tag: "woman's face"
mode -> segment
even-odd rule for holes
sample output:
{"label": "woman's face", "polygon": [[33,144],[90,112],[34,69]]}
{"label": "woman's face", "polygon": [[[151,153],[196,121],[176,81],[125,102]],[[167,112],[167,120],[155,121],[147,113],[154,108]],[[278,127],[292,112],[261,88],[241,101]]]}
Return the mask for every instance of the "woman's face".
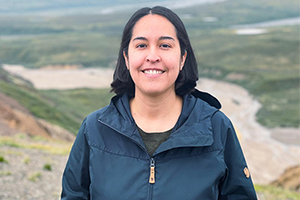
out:
{"label": "woman's face", "polygon": [[177,37],[175,28],[169,20],[162,16],[149,14],[141,18],[134,26],[131,39],[128,48],[128,56],[124,55],[127,67],[135,84],[135,90],[136,94],[151,95],[151,96],[170,93],[175,93],[175,82],[179,73],[183,66],[187,55],[181,56],[181,53],[179,41]]}

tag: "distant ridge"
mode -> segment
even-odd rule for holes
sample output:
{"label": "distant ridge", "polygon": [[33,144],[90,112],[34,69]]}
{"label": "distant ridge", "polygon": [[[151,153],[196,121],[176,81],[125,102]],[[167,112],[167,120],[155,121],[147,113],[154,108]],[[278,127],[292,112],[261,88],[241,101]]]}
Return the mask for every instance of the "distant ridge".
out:
{"label": "distant ridge", "polygon": [[152,7],[158,5],[168,7],[172,9],[176,9],[195,6],[196,5],[206,4],[210,4],[227,1],[225,0],[187,0],[183,2],[178,0],[143,1],[144,0],[130,0],[124,1],[120,0],[112,1],[106,1],[102,0],[96,1],[87,1],[81,0],[75,1],[70,1],[64,0],[60,1],[56,0],[52,1],[42,0],[32,0],[26,1],[26,4],[22,3],[21,0],[17,1],[6,1],[2,2],[1,2],[0,15],[9,16],[31,15],[54,16],[86,14],[110,14],[116,12],[125,12],[135,10],[142,7]]}

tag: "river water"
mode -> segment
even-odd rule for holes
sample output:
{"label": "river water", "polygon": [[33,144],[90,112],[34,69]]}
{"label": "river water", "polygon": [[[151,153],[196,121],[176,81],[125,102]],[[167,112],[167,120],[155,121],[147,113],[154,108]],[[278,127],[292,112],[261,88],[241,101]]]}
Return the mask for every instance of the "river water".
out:
{"label": "river water", "polygon": [[252,28],[266,28],[270,27],[287,26],[296,25],[300,25],[300,17],[294,17],[296,18],[291,18],[276,20],[267,21],[258,23],[249,24],[235,25],[229,27],[235,29]]}
{"label": "river water", "polygon": [[[256,121],[256,113],[261,108],[261,104],[243,88],[235,84],[214,80],[202,78],[198,83],[198,87],[200,90],[209,92],[219,99],[222,104],[222,110],[231,120],[239,137],[254,183],[261,184],[267,184],[273,181],[281,175],[287,167],[288,167],[300,164],[300,129],[292,128],[285,128],[269,129],[263,126]],[[288,139],[291,134],[292,138]]]}

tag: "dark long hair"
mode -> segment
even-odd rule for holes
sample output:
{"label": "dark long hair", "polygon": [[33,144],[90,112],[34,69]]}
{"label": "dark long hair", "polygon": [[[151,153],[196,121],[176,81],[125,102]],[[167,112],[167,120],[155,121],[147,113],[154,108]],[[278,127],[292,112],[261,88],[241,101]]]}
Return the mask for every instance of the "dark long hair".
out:
{"label": "dark long hair", "polygon": [[158,6],[152,8],[146,7],[139,10],[134,13],[127,23],[124,29],[117,62],[116,68],[114,72],[113,78],[113,82],[111,84],[112,89],[111,91],[117,94],[121,94],[128,93],[129,96],[134,96],[135,92],[135,85],[126,66],[125,60],[123,54],[124,51],[127,56],[128,54],[128,47],[132,36],[132,32],[134,27],[138,20],[147,15],[152,14],[156,14],[164,17],[168,19],[174,26],[176,30],[177,37],[180,43],[181,55],[182,57],[187,51],[187,55],[183,69],[180,72],[175,83],[175,90],[176,94],[182,96],[186,94],[191,93],[194,89],[196,85],[196,81],[198,80],[198,69],[196,59],[192,47],[190,43],[189,38],[184,25],[180,18],[174,12],[167,8]]}

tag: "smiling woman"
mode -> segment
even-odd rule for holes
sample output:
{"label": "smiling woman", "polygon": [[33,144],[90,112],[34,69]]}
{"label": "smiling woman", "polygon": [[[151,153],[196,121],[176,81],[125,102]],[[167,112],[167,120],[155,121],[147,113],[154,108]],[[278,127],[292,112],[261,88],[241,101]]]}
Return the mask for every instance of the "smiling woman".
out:
{"label": "smiling woman", "polygon": [[[176,35],[176,31],[175,28],[166,18],[159,15],[147,15],[138,21],[133,29],[132,38],[128,47],[128,53],[124,53],[124,58],[131,77],[135,85],[135,98],[132,99],[131,104],[131,112],[138,126],[148,132],[161,132],[173,128],[180,114],[182,102],[180,98],[176,98],[175,87],[175,82],[179,74],[183,67],[187,54],[181,55],[180,45]],[[174,107],[167,109],[162,109],[166,112],[160,112],[155,111],[156,115],[156,120],[148,120],[146,116],[141,115],[144,105],[150,100],[152,99],[163,107],[170,99]],[[161,113],[161,119],[157,116]]]}
{"label": "smiling woman", "polygon": [[114,74],[114,79],[111,85],[113,90],[117,95],[113,97],[109,105],[87,116],[79,131],[68,160],[63,177],[63,184],[62,199],[175,199],[185,199],[189,200],[200,199],[257,199],[253,186],[250,173],[245,160],[234,129],[229,119],[219,110],[221,106],[217,99],[206,93],[201,92],[195,89],[198,76],[197,65],[191,45],[183,23],[173,11],[163,7],[141,8],[130,18],[124,29],[117,65]]}
{"label": "smiling woman", "polygon": [[[127,67],[125,59],[128,55],[129,47],[137,40],[144,43],[140,44],[138,48],[147,48],[146,43],[151,38],[145,38],[153,33],[159,34],[159,41],[156,37],[157,42],[160,42],[160,49],[164,49],[166,50],[170,48],[170,42],[174,43],[178,42],[176,48],[180,47],[180,53],[181,57],[186,57],[186,61],[182,60],[186,66],[190,66],[187,68],[183,68],[180,72],[175,83],[175,93],[182,96],[191,92],[194,88],[198,79],[198,72],[197,63],[184,25],[175,13],[173,14],[161,9],[151,9],[152,14],[151,17],[157,18],[155,24],[153,20],[145,22],[147,20],[141,18],[149,14],[149,9],[144,8],[139,11],[141,12],[136,12],[128,22],[124,29],[123,36],[119,53],[118,61],[114,76],[114,80],[111,85],[113,91],[117,94],[127,93],[131,96],[135,96],[135,87]],[[159,28],[164,28],[160,19],[164,19],[164,25],[168,25],[169,30],[173,36],[164,34],[167,34],[163,32],[158,33]],[[137,35],[137,31],[143,31],[144,35]],[[147,24],[152,21],[151,25]],[[140,28],[135,24],[140,25]],[[168,43],[162,43],[166,42],[167,39]],[[134,37],[133,34],[136,34]],[[148,46],[147,50],[149,50]]]}

